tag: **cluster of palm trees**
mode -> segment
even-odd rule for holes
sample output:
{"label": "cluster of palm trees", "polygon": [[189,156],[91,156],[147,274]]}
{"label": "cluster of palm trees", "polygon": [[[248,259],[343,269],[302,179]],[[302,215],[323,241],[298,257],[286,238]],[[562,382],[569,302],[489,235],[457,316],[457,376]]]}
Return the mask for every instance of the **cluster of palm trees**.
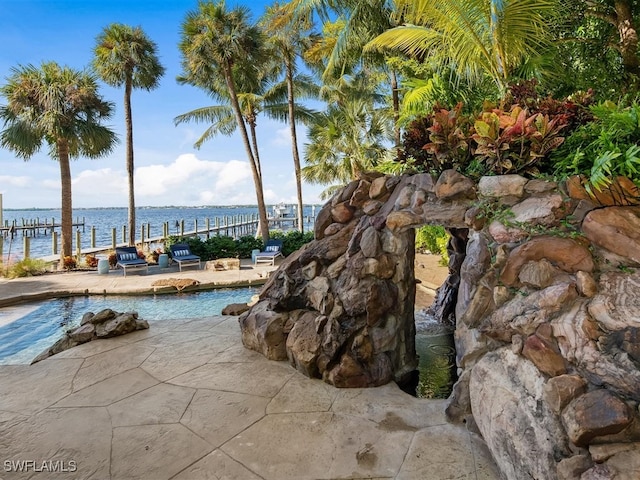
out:
{"label": "cluster of palm trees", "polygon": [[[174,123],[199,122],[207,126],[194,146],[199,147],[216,134],[240,133],[253,175],[262,237],[269,236],[257,132],[258,120],[263,115],[289,123],[298,200],[298,224],[302,227],[302,180],[329,186],[323,196],[395,156],[401,144],[401,127],[439,102],[455,103],[471,96],[501,98],[511,80],[539,74],[548,66],[554,32],[567,1],[551,0],[292,0],[284,4],[273,3],[258,22],[252,22],[247,7],[228,8],[223,0],[201,0],[193,11],[187,12],[181,26],[182,71],[177,80],[204,90],[216,103],[177,116]],[[71,196],[69,159],[82,154],[91,157],[109,154],[118,139],[103,123],[114,107],[98,95],[96,79],[124,89],[129,195],[129,242],[134,242],[135,220],[133,139],[130,100],[132,88],[152,90],[165,72],[156,55],[156,46],[140,29],[118,24],[108,26],[97,38],[92,72],[76,72],[52,63],[16,68],[0,92],[8,101],[0,110],[6,128],[0,133],[0,144],[26,160],[46,142],[51,148],[51,155],[60,162],[62,187],[62,257],[71,254]],[[302,168],[296,128],[302,123],[308,127]],[[312,97],[325,105],[318,113],[301,104]]]}

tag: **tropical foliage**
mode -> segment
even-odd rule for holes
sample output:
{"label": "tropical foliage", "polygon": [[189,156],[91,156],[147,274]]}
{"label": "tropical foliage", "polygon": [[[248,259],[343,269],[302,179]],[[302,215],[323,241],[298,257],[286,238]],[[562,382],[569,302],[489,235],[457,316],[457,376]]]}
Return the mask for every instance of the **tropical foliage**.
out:
{"label": "tropical foliage", "polygon": [[109,153],[115,145],[117,140],[114,132],[101,123],[112,115],[113,105],[103,100],[98,93],[97,81],[92,74],[61,66],[54,62],[42,63],[40,69],[30,65],[13,68],[6,84],[0,89],[0,93],[8,103],[0,107],[0,115],[5,127],[0,133],[0,144],[25,160],[30,159],[45,143],[49,146],[50,156],[59,162],[61,179],[61,248],[60,267],[64,266],[62,260],[72,254],[72,190],[70,159],[79,157],[98,158]]}
{"label": "tropical foliage", "polygon": [[[183,72],[179,78],[180,82],[200,88],[216,97],[227,98],[233,112],[238,130],[241,136],[253,176],[259,215],[261,236],[267,240],[269,234],[268,223],[264,198],[261,166],[256,146],[250,140],[242,106],[240,102],[241,86],[245,86],[246,91],[251,92],[249,86],[259,84],[259,71],[265,60],[264,34],[257,26],[250,23],[248,9],[240,6],[228,10],[224,1],[215,2],[201,1],[196,10],[188,12],[182,25],[179,47],[182,54],[182,64]],[[223,97],[220,92],[220,85],[226,86],[227,92]]]}
{"label": "tropical foliage", "polygon": [[[171,236],[166,241],[166,247],[178,243],[185,243],[189,245],[191,251],[196,255],[200,256],[203,261],[212,260],[222,258],[250,258],[253,250],[263,250],[266,242],[253,236],[245,236],[235,239],[233,237],[219,235],[221,236],[213,236],[204,240],[198,237],[187,237]],[[278,231],[271,232],[271,238],[283,239],[283,254],[286,256],[292,253],[313,239],[313,232],[286,231],[286,232]]]}
{"label": "tropical foliage", "polygon": [[[287,119],[289,124],[292,148],[292,155],[296,185],[298,229],[302,232],[304,224],[301,163],[298,144],[297,121],[310,116],[307,112],[303,118],[300,106],[296,102],[297,97],[318,97],[318,88],[309,78],[299,75],[297,60],[304,58],[304,54],[311,46],[317,36],[312,30],[313,24],[311,17],[307,15],[291,16],[286,8],[276,3],[267,10],[260,22],[267,35],[268,42],[282,61],[280,65],[284,73],[284,84],[286,88]],[[285,93],[281,87],[273,90]]]}
{"label": "tropical foliage", "polygon": [[578,128],[567,140],[564,146],[555,153],[553,157],[557,176],[585,174],[589,180],[587,188],[600,190],[608,186],[616,176],[625,176],[632,180],[636,185],[640,186],[640,105],[635,103],[628,107],[623,107],[612,102],[605,102],[591,107],[594,120]]}
{"label": "tropical foliage", "polygon": [[478,81],[486,76],[494,80],[500,91],[504,93],[514,73],[528,61],[543,56],[551,44],[549,23],[560,7],[560,2],[553,0],[488,1],[484,0],[441,0],[437,2],[426,0],[398,0],[396,17],[404,23],[384,32],[367,45],[368,50],[382,49],[397,50],[417,59],[436,58],[442,67],[453,67],[458,74]]}
{"label": "tropical foliage", "polygon": [[[186,14],[180,28],[181,73],[177,82],[197,87],[213,98],[213,103],[175,117],[175,123],[198,122],[206,125],[195,145],[199,148],[216,135],[240,135],[253,176],[262,239],[269,236],[258,133],[264,117],[288,123],[299,216],[303,199],[302,180],[325,186],[324,198],[370,169],[399,173],[419,171],[437,173],[452,168],[472,176],[513,173],[530,176],[583,174],[589,181],[588,188],[605,188],[614,176],[625,175],[640,185],[640,136],[638,132],[640,64],[638,26],[640,2],[632,0],[294,0],[270,5],[258,21],[253,21],[246,7],[229,8],[223,0],[204,0]],[[63,256],[70,255],[70,176],[67,158],[77,155],[99,156],[109,150],[116,138],[96,126],[110,114],[110,104],[73,93],[71,119],[56,121],[58,105],[36,105],[47,83],[64,85],[66,73],[40,72],[31,67],[13,75],[2,92],[10,103],[0,111],[6,127],[0,141],[27,160],[45,141],[52,147],[52,156],[60,161],[63,184]],[[130,212],[134,211],[133,148],[130,97],[132,88],[155,89],[163,73],[154,45],[141,29],[113,23],[97,37],[93,66],[99,77],[112,86],[124,86]],[[210,248],[220,253],[239,252],[228,240],[218,238]],[[299,139],[301,126],[306,126],[306,140]],[[72,90],[58,90],[56,99]],[[35,95],[25,94],[35,84]],[[96,133],[100,139],[84,142]],[[135,232],[131,215],[129,233]]]}

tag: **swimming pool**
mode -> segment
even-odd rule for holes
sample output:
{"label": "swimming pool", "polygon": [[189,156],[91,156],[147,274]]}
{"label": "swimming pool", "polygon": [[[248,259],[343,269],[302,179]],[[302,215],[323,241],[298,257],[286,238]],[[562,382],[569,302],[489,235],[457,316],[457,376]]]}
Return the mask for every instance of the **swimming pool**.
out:
{"label": "swimming pool", "polygon": [[29,364],[37,355],[57,341],[66,331],[79,325],[83,315],[87,312],[96,312],[108,308],[118,312],[137,311],[140,318],[150,321],[201,317],[219,315],[225,306],[232,303],[242,303],[250,301],[252,296],[259,292],[259,288],[228,288],[197,292],[146,296],[84,296],[60,298],[11,307],[0,308],[0,364]]}

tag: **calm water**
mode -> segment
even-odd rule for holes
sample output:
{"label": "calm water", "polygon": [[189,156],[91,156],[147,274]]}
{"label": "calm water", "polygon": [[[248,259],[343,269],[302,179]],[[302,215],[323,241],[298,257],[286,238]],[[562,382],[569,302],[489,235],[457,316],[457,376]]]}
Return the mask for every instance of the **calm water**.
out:
{"label": "calm water", "polygon": [[107,308],[118,312],[137,311],[140,318],[150,321],[192,318],[219,315],[225,306],[232,303],[242,303],[250,301],[252,296],[260,291],[256,288],[238,288],[236,289],[219,289],[201,292],[150,296],[94,296],[61,298],[11,307],[0,308],[0,364],[28,364],[41,352],[61,338],[65,331],[79,326],[82,316],[87,312],[98,312]]}
{"label": "calm water", "polygon": [[[225,216],[231,218],[247,215],[257,215],[257,206],[216,206],[212,207],[148,207],[136,208],[136,238],[139,238],[142,225],[149,225],[149,235],[145,232],[145,237],[160,237],[163,233],[163,223],[168,222],[171,236],[180,231],[176,224],[184,221],[184,231],[193,231],[197,220],[199,230],[204,229],[208,218],[212,227],[218,217],[223,224]],[[91,228],[95,226],[97,247],[110,247],[112,243],[112,229],[116,228],[116,243],[122,242],[122,228],[127,224],[128,208],[93,208],[89,209],[73,209],[73,222],[85,222],[84,233],[82,227],[77,227],[81,232],[81,249],[91,248]],[[36,220],[60,223],[60,209],[32,209],[30,210],[3,210],[3,224],[11,223],[15,220],[20,225]],[[45,235],[41,234],[30,239],[30,257],[40,257],[52,255],[52,240],[49,232]],[[3,246],[3,260],[7,260],[8,253],[14,261],[23,257],[23,240],[22,233],[18,232],[13,241],[5,240]],[[309,205],[304,206],[305,230],[312,229],[312,220],[319,211],[321,206]],[[73,241],[73,251],[76,252],[75,235]],[[267,213],[272,214],[272,207],[268,207]]]}
{"label": "calm water", "polygon": [[442,326],[431,316],[424,311],[416,311],[416,351],[419,357],[419,363],[418,367],[419,375],[416,388],[416,396],[422,398],[433,398],[444,399],[449,397],[453,386],[457,378],[456,355],[453,331],[449,328]]}
{"label": "calm water", "polygon": [[[98,312],[106,308],[120,312],[135,311],[139,313],[139,317],[148,321],[177,319],[219,315],[225,306],[232,303],[248,302],[252,296],[259,293],[259,288],[240,288],[236,289],[219,289],[201,292],[150,296],[93,296],[61,298],[10,307],[0,308],[0,365],[29,364],[35,357],[62,337],[65,331],[77,327],[86,312]],[[414,395],[421,398],[447,398],[456,379],[455,350],[453,334],[442,329],[435,321],[422,315],[417,318],[416,350],[419,356],[419,376]]]}

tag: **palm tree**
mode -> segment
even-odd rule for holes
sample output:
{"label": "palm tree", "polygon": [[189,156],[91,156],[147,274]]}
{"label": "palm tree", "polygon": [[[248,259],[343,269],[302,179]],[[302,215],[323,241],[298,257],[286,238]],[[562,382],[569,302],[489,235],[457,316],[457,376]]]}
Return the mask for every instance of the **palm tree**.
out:
{"label": "palm tree", "polygon": [[[250,141],[259,172],[261,173],[260,158],[257,137],[257,121],[260,114],[279,121],[287,120],[289,108],[286,102],[282,102],[283,92],[280,83],[271,86],[270,82],[274,79],[278,69],[275,63],[265,63],[263,68],[258,70],[257,75],[249,83],[255,84],[246,86],[241,85],[247,78],[242,75],[237,75],[238,69],[234,69],[238,91],[237,95],[244,123],[249,129]],[[199,149],[205,142],[217,134],[230,135],[236,131],[238,126],[226,87],[212,80],[209,90],[210,95],[222,102],[216,105],[198,108],[175,117],[174,121],[176,125],[187,122],[205,123],[210,124],[193,145]],[[303,106],[294,105],[300,119],[308,124],[314,116],[315,112]],[[177,81],[184,82],[180,76]]]}
{"label": "palm tree", "polygon": [[225,85],[228,91],[228,96],[252,171],[256,192],[260,225],[260,233],[265,242],[269,237],[269,229],[263,192],[262,175],[258,158],[252,149],[239,98],[234,69],[243,68],[243,74],[247,74],[253,66],[257,71],[262,63],[262,59],[264,39],[261,30],[256,26],[249,23],[249,9],[239,6],[230,10],[226,9],[224,0],[215,3],[206,1],[199,2],[198,9],[188,13],[182,25],[182,38],[178,46],[183,56],[182,64],[184,73],[178,78],[181,82],[190,84],[210,92],[215,88],[216,79]]}
{"label": "palm tree", "polygon": [[126,160],[129,188],[128,211],[128,224],[129,246],[135,245],[136,224],[135,219],[134,170],[133,131],[131,104],[131,97],[132,89],[139,88],[149,91],[156,88],[165,71],[158,58],[156,44],[148,38],[141,28],[115,23],[105,28],[97,38],[94,54],[93,66],[101,79],[106,83],[114,87],[120,87],[124,85],[124,101],[126,132]]}
{"label": "palm tree", "polygon": [[105,101],[99,96],[96,78],[89,73],[59,66],[55,61],[41,64],[40,69],[30,65],[13,68],[7,84],[0,89],[0,93],[7,99],[7,105],[0,107],[0,115],[5,127],[0,134],[0,145],[14,152],[18,157],[28,160],[38,151],[44,141],[49,145],[51,157],[59,161],[61,178],[61,267],[64,257],[72,255],[72,194],[70,164],[69,159],[81,156],[96,158],[110,153],[117,142],[116,134],[100,122],[109,119],[113,110],[113,104]]}
{"label": "palm tree", "polygon": [[322,184],[333,184],[320,195],[325,199],[346,183],[358,178],[360,174],[373,169],[384,159],[388,152],[389,139],[391,133],[388,110],[377,106],[373,100],[379,97],[371,89],[367,76],[361,75],[351,82],[342,84],[340,88],[336,88],[331,91],[331,102],[327,110],[316,118],[312,123],[308,133],[309,141],[305,150],[305,166],[302,170],[303,178],[311,183]]}
{"label": "palm tree", "polygon": [[398,74],[388,61],[389,57],[385,54],[381,55],[374,51],[363,52],[364,46],[383,32],[397,25],[394,14],[395,10],[394,2],[389,0],[292,0],[285,9],[293,16],[307,16],[315,11],[324,22],[324,30],[325,38],[321,49],[316,49],[316,58],[318,53],[322,54],[325,62],[323,76],[323,80],[329,82],[360,65],[364,68],[376,67],[387,71],[387,80],[391,95],[391,107],[396,125],[394,129],[394,140],[397,147],[401,144],[401,134],[398,122],[400,117],[400,92]]}
{"label": "palm tree", "polygon": [[[304,228],[303,215],[302,178],[296,126],[296,85],[311,85],[308,81],[298,82],[294,81],[297,71],[296,60],[301,56],[303,52],[311,46],[314,36],[304,34],[312,28],[311,16],[290,17],[285,8],[277,3],[267,9],[261,23],[265,29],[269,43],[278,51],[284,65],[287,94],[288,117],[292,146],[292,153],[296,183],[297,195],[297,214],[299,230],[302,232]],[[314,93],[318,90],[314,88]]]}
{"label": "palm tree", "polygon": [[364,51],[385,50],[397,50],[415,58],[423,59],[428,56],[439,59],[443,65],[452,65],[460,75],[478,78],[487,75],[494,80],[501,93],[505,93],[513,71],[530,58],[541,55],[548,47],[550,40],[550,20],[561,7],[559,0],[442,0],[435,2],[424,0],[396,0],[397,14],[404,24],[384,32],[366,46]]}

